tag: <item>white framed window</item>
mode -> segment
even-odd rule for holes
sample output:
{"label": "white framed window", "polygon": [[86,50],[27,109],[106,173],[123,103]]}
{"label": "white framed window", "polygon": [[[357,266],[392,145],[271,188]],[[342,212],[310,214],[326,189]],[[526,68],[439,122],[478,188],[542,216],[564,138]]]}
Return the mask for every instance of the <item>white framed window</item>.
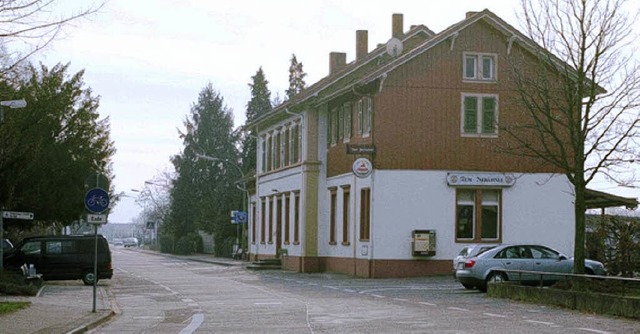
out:
{"label": "white framed window", "polygon": [[463,80],[486,81],[495,82],[497,79],[497,54],[479,53],[464,53],[463,58]]}
{"label": "white framed window", "polygon": [[343,103],[343,109],[344,119],[343,123],[344,129],[343,131],[344,135],[343,142],[349,142],[352,135],[352,105],[351,101],[350,101]]}
{"label": "white framed window", "polygon": [[461,101],[461,134],[464,136],[484,136],[495,137],[498,133],[497,127],[498,121],[498,95],[494,94],[473,94],[463,93]]}
{"label": "white framed window", "polygon": [[363,137],[368,137],[369,133],[370,135],[373,111],[372,98],[367,96],[362,99],[363,103],[362,107],[363,111],[362,120],[362,133]]}

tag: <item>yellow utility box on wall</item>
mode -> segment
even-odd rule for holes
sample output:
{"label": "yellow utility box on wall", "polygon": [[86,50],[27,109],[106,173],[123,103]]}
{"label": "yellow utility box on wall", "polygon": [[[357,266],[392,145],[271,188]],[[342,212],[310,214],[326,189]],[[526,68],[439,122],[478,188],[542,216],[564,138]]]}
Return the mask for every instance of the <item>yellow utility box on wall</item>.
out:
{"label": "yellow utility box on wall", "polygon": [[412,244],[413,256],[434,256],[436,253],[436,234],[435,230],[414,230],[412,234],[412,238],[413,240]]}

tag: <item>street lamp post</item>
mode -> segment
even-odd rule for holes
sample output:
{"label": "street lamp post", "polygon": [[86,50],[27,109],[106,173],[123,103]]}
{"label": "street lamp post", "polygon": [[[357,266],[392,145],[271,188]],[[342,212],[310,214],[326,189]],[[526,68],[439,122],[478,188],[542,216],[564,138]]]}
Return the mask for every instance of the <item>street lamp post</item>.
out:
{"label": "street lamp post", "polygon": [[[210,161],[217,162],[226,163],[232,166],[237,170],[241,177],[241,180],[243,180],[243,188],[236,184],[236,186],[239,190],[243,191],[244,195],[242,199],[242,209],[246,214],[247,210],[247,203],[249,194],[246,186],[245,175],[239,165],[227,159],[218,158],[205,155],[201,154],[196,154],[196,158]],[[236,246],[237,248],[233,251],[237,251],[240,246],[240,224],[237,224],[236,239]]]}
{"label": "street lamp post", "polygon": [[[2,107],[8,107],[11,109],[15,109],[22,108],[26,107],[27,103],[24,99],[16,100],[0,101],[0,124],[4,123],[4,112]],[[0,203],[0,243],[4,245],[4,228],[3,223],[4,207],[2,203]],[[4,255],[4,251],[2,247],[0,247],[0,273],[2,273],[4,266],[3,259]]]}

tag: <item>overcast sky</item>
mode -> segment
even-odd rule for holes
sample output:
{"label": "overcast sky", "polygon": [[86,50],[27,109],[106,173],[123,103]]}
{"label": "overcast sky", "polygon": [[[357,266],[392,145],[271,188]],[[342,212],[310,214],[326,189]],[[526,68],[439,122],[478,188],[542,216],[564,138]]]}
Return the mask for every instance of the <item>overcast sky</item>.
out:
{"label": "overcast sky", "polygon": [[[111,119],[111,135],[117,150],[113,160],[116,192],[124,192],[132,197],[124,198],[109,215],[110,223],[128,223],[138,215],[141,209],[133,199],[138,195],[130,189],[143,189],[144,183],[165,171],[171,171],[170,157],[180,152],[182,144],[177,132],[202,88],[210,82],[233,111],[236,126],[244,124],[246,104],[250,97],[248,84],[259,67],[263,68],[273,97],[283,97],[288,85],[289,60],[293,52],[304,66],[308,86],[328,75],[330,51],[347,52],[347,63],[355,58],[355,30],[369,30],[369,50],[391,38],[391,14],[398,13],[404,14],[404,32],[412,25],[423,24],[437,33],[463,19],[467,11],[490,10],[518,29],[516,15],[520,0],[381,1],[368,0],[290,1],[236,0],[232,1],[176,0],[107,0],[106,6],[97,14],[77,22],[65,29],[65,36],[57,41],[37,59],[50,66],[59,62],[71,64],[71,74],[85,68],[85,84],[101,97],[99,113]],[[68,0],[72,7],[78,1]]]}

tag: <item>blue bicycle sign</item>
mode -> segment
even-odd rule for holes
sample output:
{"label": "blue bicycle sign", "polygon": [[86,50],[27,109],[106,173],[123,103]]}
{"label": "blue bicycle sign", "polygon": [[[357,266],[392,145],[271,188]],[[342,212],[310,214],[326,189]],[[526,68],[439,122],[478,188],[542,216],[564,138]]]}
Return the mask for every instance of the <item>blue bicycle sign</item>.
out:
{"label": "blue bicycle sign", "polygon": [[100,188],[93,188],[86,193],[85,200],[85,206],[87,210],[93,213],[102,213],[108,208],[109,204],[109,197],[108,193],[104,190]]}

